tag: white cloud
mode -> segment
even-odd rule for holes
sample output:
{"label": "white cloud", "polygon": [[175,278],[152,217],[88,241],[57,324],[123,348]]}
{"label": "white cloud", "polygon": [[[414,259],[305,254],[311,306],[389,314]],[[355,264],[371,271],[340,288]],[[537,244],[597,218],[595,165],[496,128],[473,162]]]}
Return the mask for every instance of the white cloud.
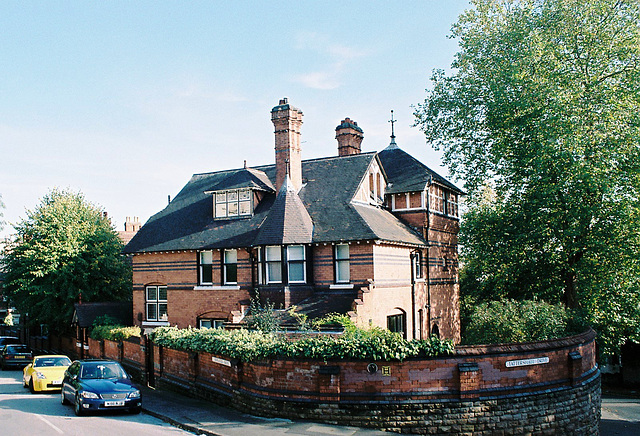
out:
{"label": "white cloud", "polygon": [[312,32],[302,32],[297,35],[295,47],[297,50],[315,53],[316,60],[326,63],[325,66],[314,71],[294,76],[294,80],[308,87],[323,90],[329,90],[339,88],[342,84],[340,78],[345,71],[348,70],[350,63],[360,57],[366,56],[367,52],[363,51],[351,46],[333,42],[328,36]]}

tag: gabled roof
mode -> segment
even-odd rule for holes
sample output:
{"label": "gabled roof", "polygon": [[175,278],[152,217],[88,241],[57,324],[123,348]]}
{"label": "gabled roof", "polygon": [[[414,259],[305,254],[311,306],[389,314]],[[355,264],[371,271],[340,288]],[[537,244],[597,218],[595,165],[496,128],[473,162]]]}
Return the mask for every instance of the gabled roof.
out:
{"label": "gabled roof", "polygon": [[437,183],[459,194],[464,195],[465,193],[453,184],[401,149],[394,142],[378,154],[387,176],[388,185],[386,192],[390,194],[409,192],[419,192],[424,190],[429,183]]}
{"label": "gabled roof", "polygon": [[206,191],[207,193],[224,190],[248,188],[255,190],[258,190],[270,192],[275,192],[275,188],[269,179],[263,171],[258,170],[251,168],[244,168],[231,173],[222,180],[218,181],[215,185],[211,187]]}
{"label": "gabled roof", "polygon": [[[287,201],[297,202],[287,194],[283,203],[276,204],[276,195],[268,192],[255,208],[252,216],[229,219],[214,219],[211,196],[204,193],[215,187],[229,186],[226,181],[232,180],[239,169],[202,174],[195,174],[165,209],[150,218],[124,249],[126,253],[222,248],[235,248],[255,246],[272,240],[274,229],[293,222],[280,213],[284,210],[294,210],[302,215],[301,205],[291,203],[287,207]],[[297,194],[313,223],[312,243],[377,240],[414,245],[426,245],[425,240],[386,209],[354,203],[352,201],[372,161],[378,157],[376,152],[302,161],[303,186]],[[275,165],[254,168],[264,174],[272,183],[275,179]],[[283,235],[284,239],[298,237],[309,231],[309,224],[305,222],[290,235]],[[260,230],[265,224],[273,227]]]}
{"label": "gabled roof", "polygon": [[254,242],[255,245],[273,245],[304,244],[312,242],[313,234],[313,223],[302,201],[297,194],[293,185],[288,175],[287,176],[285,182],[281,188],[267,216],[261,226],[257,236]]}

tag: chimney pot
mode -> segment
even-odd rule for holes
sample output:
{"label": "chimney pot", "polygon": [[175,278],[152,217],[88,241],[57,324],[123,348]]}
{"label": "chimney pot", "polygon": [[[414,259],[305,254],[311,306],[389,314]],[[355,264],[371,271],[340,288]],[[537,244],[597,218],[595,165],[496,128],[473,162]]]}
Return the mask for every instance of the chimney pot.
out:
{"label": "chimney pot", "polygon": [[341,121],[341,124],[336,127],[336,138],[338,142],[338,148],[339,156],[345,156],[359,154],[361,153],[361,144],[364,136],[363,131],[357,124],[356,122],[347,117]]}

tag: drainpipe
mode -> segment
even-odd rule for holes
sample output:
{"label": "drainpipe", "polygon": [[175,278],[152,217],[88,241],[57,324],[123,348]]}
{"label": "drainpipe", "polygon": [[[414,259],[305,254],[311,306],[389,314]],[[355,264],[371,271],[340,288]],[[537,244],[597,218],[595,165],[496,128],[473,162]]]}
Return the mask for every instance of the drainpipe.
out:
{"label": "drainpipe", "polygon": [[430,220],[430,187],[432,183],[432,177],[430,176],[427,186],[427,191],[425,233],[424,239],[427,241],[426,254],[426,275],[425,275],[427,295],[427,338],[431,337],[431,324],[432,314],[430,284],[430,249],[431,245],[429,240]]}

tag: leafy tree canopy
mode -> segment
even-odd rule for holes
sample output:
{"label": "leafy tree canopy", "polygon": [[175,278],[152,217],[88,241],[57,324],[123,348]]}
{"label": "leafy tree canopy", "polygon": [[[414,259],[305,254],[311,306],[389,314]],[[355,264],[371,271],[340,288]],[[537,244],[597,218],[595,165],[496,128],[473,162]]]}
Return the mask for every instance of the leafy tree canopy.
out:
{"label": "leafy tree canopy", "polygon": [[27,217],[16,225],[16,239],[6,251],[4,261],[6,273],[5,291],[22,314],[27,314],[32,324],[47,324],[49,328],[59,332],[69,329],[75,303],[126,300],[130,298],[130,267],[121,254],[122,243],[107,217],[95,206],[87,202],[82,194],[54,189],[41,200],[41,204],[32,211],[27,211]]}
{"label": "leafy tree canopy", "polygon": [[475,301],[508,298],[542,298],[552,303],[563,302],[568,308],[584,310],[598,329],[608,351],[615,350],[626,337],[638,337],[640,330],[640,234],[640,8],[638,0],[475,0],[473,9],[464,13],[451,30],[461,45],[450,74],[437,70],[432,78],[433,86],[424,103],[415,109],[417,123],[437,149],[443,150],[444,160],[454,174],[465,180],[470,210],[460,228],[463,264],[461,292]]}

